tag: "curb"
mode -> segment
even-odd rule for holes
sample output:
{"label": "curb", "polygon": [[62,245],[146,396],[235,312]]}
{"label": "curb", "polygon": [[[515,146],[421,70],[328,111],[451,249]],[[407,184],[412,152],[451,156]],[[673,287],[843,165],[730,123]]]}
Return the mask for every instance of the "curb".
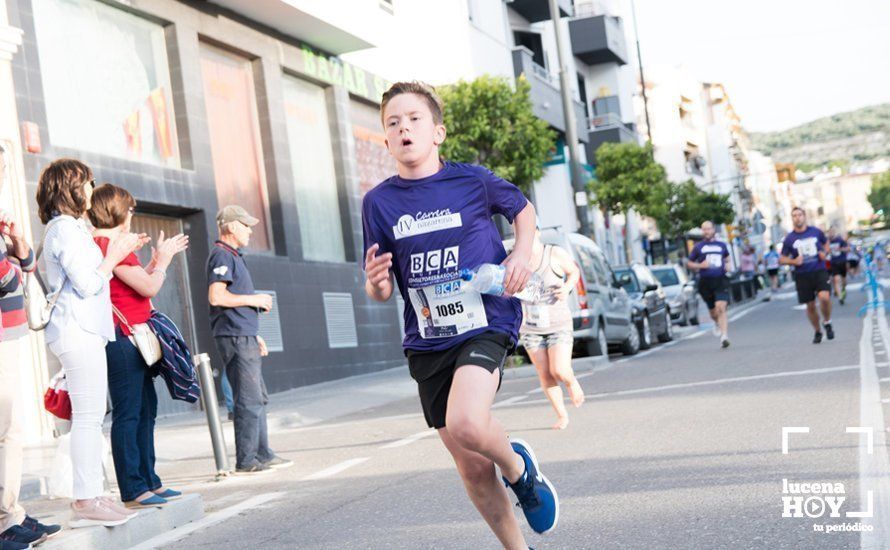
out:
{"label": "curb", "polygon": [[93,550],[98,548],[119,549],[128,548],[150,539],[158,535],[202,518],[204,514],[204,505],[200,494],[186,494],[180,499],[172,501],[163,507],[140,510],[139,514],[122,526],[108,528],[99,526],[76,529],[65,529],[56,537],[40,545],[40,549]]}

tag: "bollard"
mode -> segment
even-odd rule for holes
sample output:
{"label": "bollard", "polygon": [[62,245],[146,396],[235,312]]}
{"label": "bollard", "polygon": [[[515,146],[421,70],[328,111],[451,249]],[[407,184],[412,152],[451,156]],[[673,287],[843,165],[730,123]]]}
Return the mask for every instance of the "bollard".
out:
{"label": "bollard", "polygon": [[195,362],[198,369],[203,398],[218,476],[224,476],[229,474],[230,470],[219,413],[219,410],[213,375],[210,363],[210,359],[208,353],[201,353],[195,357]]}

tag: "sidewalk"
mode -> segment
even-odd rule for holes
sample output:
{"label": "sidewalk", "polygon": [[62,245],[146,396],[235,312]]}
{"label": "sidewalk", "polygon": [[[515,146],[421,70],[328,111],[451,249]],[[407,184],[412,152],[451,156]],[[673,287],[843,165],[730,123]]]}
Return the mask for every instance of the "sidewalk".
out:
{"label": "sidewalk", "polygon": [[[55,538],[43,544],[41,548],[89,549],[100,548],[127,548],[157,535],[201,518],[204,514],[222,505],[225,498],[213,498],[228,485],[230,491],[241,484],[222,481],[234,478],[217,476],[205,414],[201,411],[158,418],[155,432],[158,473],[164,482],[186,493],[186,497],[164,508],[145,511],[124,526],[111,529],[98,527],[64,531]],[[298,388],[270,396],[268,424],[270,439],[282,431],[311,426],[417,396],[416,384],[404,367]],[[68,516],[69,499],[50,499],[46,495],[57,444],[27,447],[25,451],[25,477],[21,496],[29,514],[47,523],[65,524]],[[601,357],[576,359],[575,368],[579,372],[608,368],[608,359]],[[234,468],[234,435],[232,422],[222,422],[230,468]],[[532,365],[506,368],[504,379],[534,377],[536,373]],[[113,482],[113,468],[107,468],[106,475]],[[220,416],[226,419],[226,411],[221,407]],[[105,425],[106,436],[111,425]]]}

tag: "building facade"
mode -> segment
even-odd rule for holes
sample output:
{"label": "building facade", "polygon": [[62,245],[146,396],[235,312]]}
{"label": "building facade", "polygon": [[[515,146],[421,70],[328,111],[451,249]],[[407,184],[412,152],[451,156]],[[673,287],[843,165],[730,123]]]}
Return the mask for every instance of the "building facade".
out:
{"label": "building facade", "polygon": [[[170,268],[164,291],[153,304],[176,320],[195,353],[208,352],[219,365],[209,328],[205,260],[216,237],[215,214],[224,204],[239,203],[260,219],[245,257],[258,289],[275,294],[274,312],[261,316],[261,331],[272,351],[263,363],[270,392],[401,365],[401,304],[373,302],[363,294],[361,204],[362,194],[395,171],[383,142],[378,103],[387,81],[340,59],[339,53],[373,46],[377,37],[363,34],[364,27],[387,30],[393,19],[384,2],[355,0],[350,16],[331,14],[330,3],[262,0],[251,2],[180,2],[172,0],[137,0],[102,2],[91,0],[6,0],[10,26],[23,30],[23,43],[11,66],[18,123],[4,124],[3,138],[22,145],[16,178],[22,206],[19,213],[30,222],[33,235],[42,236],[34,199],[41,168],[58,157],[77,157],[92,167],[98,180],[126,187],[138,201],[133,228],[150,234],[187,232],[191,249]],[[50,366],[40,366],[35,386],[41,389]],[[184,410],[182,403],[164,402],[161,412]],[[13,131],[22,127],[21,140]]]}

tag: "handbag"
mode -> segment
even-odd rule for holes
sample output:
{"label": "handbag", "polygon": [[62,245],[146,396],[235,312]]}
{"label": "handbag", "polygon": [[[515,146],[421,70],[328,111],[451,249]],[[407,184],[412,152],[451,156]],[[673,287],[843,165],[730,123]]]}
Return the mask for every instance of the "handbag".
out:
{"label": "handbag", "polygon": [[72,408],[66,378],[63,370],[60,370],[50,381],[49,386],[44,395],[44,406],[47,411],[59,418],[66,420],[71,420]]}
{"label": "handbag", "polygon": [[[46,294],[45,285],[36,270],[34,273],[24,273],[24,282],[22,286],[26,314],[29,328],[34,331],[41,331],[45,329],[49,322],[62,288],[57,291],[48,297]],[[61,285],[64,286],[64,278]]]}
{"label": "handbag", "polygon": [[[64,274],[58,290],[51,295],[47,296],[47,287],[39,273],[39,268],[35,266],[33,273],[25,273],[22,286],[25,309],[29,329],[35,331],[43,331],[49,323],[52,312],[67,279]],[[44,247],[43,242],[35,253],[35,264],[40,260]],[[46,232],[54,222],[56,218],[47,224]]]}
{"label": "handbag", "polygon": [[157,336],[150,326],[146,323],[139,323],[132,326],[116,307],[112,305],[112,309],[123,325],[127,327],[131,333],[130,340],[136,347],[139,351],[147,366],[151,367],[161,360],[163,355],[161,345]]}

